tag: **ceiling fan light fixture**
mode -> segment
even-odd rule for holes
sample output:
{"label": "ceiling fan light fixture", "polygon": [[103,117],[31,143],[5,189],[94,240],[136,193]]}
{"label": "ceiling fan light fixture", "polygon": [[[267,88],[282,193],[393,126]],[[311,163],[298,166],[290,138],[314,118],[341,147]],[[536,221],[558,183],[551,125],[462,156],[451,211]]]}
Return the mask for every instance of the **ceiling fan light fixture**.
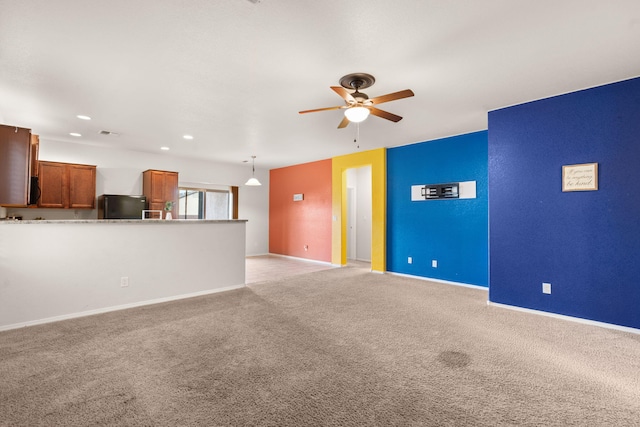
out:
{"label": "ceiling fan light fixture", "polygon": [[344,114],[350,122],[358,123],[364,121],[369,116],[370,112],[368,108],[360,106],[356,106],[354,107],[350,107],[345,110]]}
{"label": "ceiling fan light fixture", "polygon": [[261,186],[261,184],[257,178],[255,178],[255,160],[256,156],[251,156],[252,158],[252,177],[248,179],[246,183],[244,184],[247,186]]}

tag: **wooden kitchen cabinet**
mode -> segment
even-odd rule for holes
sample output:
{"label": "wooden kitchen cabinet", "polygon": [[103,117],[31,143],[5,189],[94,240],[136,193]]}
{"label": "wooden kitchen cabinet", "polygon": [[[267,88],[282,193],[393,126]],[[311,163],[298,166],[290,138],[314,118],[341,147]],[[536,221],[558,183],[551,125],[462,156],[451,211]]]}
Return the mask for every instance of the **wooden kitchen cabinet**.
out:
{"label": "wooden kitchen cabinet", "polygon": [[84,209],[95,209],[96,183],[96,166],[77,164],[56,162],[40,161],[38,165],[39,182],[41,194],[38,204],[39,208]]}
{"label": "wooden kitchen cabinet", "polygon": [[178,218],[178,173],[174,172],[157,170],[147,170],[143,172],[143,194],[147,197],[148,209],[153,210],[162,210],[164,215],[165,202],[169,201],[173,201],[173,208],[171,212],[173,218]]}
{"label": "wooden kitchen cabinet", "polygon": [[28,202],[31,170],[31,130],[14,126],[0,125],[0,206],[11,206],[20,207],[27,206]]}

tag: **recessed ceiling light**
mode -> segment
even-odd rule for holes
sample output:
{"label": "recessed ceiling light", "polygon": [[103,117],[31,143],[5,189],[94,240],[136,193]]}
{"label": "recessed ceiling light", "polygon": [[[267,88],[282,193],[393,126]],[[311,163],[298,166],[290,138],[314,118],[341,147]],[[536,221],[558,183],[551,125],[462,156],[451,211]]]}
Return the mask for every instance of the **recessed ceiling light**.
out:
{"label": "recessed ceiling light", "polygon": [[80,133],[72,132],[71,131],[70,135],[76,137],[81,137],[82,135]]}
{"label": "recessed ceiling light", "polygon": [[187,140],[192,140],[195,138],[191,135],[184,135],[183,138]]}
{"label": "recessed ceiling light", "polygon": [[84,115],[77,115],[76,117],[82,120],[91,120],[91,117]]}
{"label": "recessed ceiling light", "polygon": [[159,149],[166,151],[170,150],[170,148],[168,147],[164,146]]}

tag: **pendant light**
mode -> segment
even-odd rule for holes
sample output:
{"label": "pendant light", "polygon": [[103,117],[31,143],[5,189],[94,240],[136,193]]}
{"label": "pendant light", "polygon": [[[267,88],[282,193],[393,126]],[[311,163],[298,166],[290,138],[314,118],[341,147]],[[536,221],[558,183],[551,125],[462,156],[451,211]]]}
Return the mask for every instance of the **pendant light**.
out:
{"label": "pendant light", "polygon": [[255,155],[250,157],[252,157],[252,176],[245,184],[245,185],[250,186],[261,186],[261,184],[255,176],[255,160],[256,156]]}

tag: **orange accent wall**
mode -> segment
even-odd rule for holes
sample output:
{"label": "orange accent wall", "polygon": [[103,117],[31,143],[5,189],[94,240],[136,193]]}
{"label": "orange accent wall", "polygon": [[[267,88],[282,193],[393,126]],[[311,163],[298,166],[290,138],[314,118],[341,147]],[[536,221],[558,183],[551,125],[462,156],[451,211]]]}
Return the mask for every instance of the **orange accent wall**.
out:
{"label": "orange accent wall", "polygon": [[[271,170],[270,175],[269,206],[269,252],[272,253],[327,262],[331,262],[332,238],[332,159],[319,161]],[[293,201],[293,194],[304,194],[304,201]]]}

